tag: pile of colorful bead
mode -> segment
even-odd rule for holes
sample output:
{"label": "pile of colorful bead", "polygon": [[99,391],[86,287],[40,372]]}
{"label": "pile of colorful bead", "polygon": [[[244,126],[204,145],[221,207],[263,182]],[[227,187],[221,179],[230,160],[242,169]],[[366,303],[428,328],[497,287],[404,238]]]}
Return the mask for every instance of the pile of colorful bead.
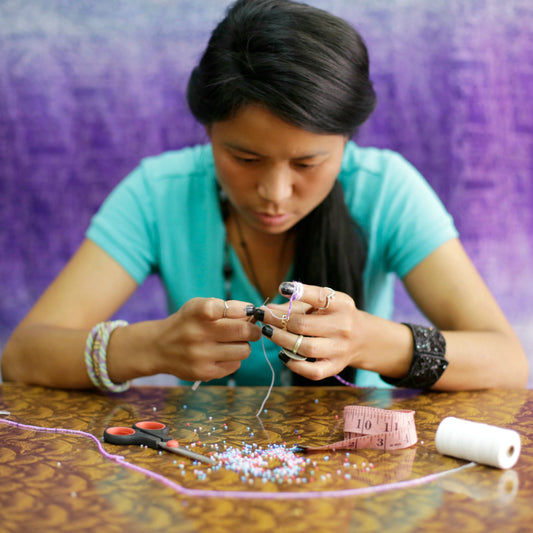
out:
{"label": "pile of colorful bead", "polygon": [[302,483],[308,482],[305,477],[300,477],[308,463],[303,457],[297,455],[284,445],[270,445],[264,449],[255,445],[243,444],[241,448],[229,447],[222,452],[214,454],[213,457],[218,461],[217,465],[211,468],[212,472],[223,468],[241,474],[241,481],[251,483],[255,479],[260,479],[263,483],[272,482],[278,483],[295,481]]}

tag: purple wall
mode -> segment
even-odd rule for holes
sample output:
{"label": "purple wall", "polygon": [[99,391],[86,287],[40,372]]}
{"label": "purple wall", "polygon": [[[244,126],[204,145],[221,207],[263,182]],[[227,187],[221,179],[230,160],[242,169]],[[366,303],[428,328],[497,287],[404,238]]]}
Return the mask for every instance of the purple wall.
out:
{"label": "purple wall", "polygon": [[[112,187],[146,155],[205,141],[205,135],[188,114],[183,93],[188,73],[200,55],[212,26],[222,16],[226,3],[219,0],[125,0],[121,1],[3,0],[0,11],[0,350],[10,332],[80,243],[92,214]],[[527,0],[438,0],[426,3],[415,0],[316,0],[308,2],[343,16],[360,29],[370,48],[372,71],[379,97],[379,109],[362,131],[358,142],[399,150],[423,172],[454,216],[466,247],[519,334],[533,363],[533,5]],[[119,314],[131,320],[164,314],[164,299],[156,280],[150,280]],[[398,317],[415,320],[418,314],[399,288]]]}

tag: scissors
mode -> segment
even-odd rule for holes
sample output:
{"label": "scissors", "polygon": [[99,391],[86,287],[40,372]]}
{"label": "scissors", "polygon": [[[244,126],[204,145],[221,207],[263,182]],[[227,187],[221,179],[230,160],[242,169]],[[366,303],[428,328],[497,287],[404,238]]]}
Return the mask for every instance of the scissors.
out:
{"label": "scissors", "polygon": [[104,441],[110,443],[120,445],[145,445],[154,449],[163,449],[169,452],[185,456],[198,461],[213,465],[217,463],[211,458],[191,451],[179,446],[178,441],[170,438],[168,434],[170,430],[166,424],[154,421],[141,421],[136,423],[131,427],[109,427],[104,430]]}

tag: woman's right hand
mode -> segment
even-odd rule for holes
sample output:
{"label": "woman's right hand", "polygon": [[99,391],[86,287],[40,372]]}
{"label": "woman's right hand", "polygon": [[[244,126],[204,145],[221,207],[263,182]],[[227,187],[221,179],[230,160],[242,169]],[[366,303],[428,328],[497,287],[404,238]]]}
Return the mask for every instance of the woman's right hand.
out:
{"label": "woman's right hand", "polygon": [[[19,381],[44,386],[64,388],[92,388],[84,359],[84,351],[88,334],[95,324],[110,319],[139,286],[125,269],[92,241],[86,240],[66,266],[15,330],[6,345],[2,357],[2,373],[4,381]],[[139,322],[115,329],[110,337],[107,353],[107,366],[110,379],[115,383],[160,373],[169,373],[185,380],[208,380],[226,376],[238,369],[242,360],[247,358],[251,350],[249,342],[257,341],[261,335],[259,327],[247,321],[246,302],[230,301],[224,317],[224,300],[212,298],[194,298],[184,304],[180,310],[165,319]]]}
{"label": "woman's right hand", "polygon": [[226,376],[238,370],[242,361],[250,355],[251,348],[249,343],[259,340],[261,336],[261,329],[250,321],[255,308],[252,304],[235,300],[226,301],[214,298],[193,298],[184,304],[177,312],[158,322],[153,345],[160,372],[172,374],[184,380],[191,381],[201,380],[206,381]]}

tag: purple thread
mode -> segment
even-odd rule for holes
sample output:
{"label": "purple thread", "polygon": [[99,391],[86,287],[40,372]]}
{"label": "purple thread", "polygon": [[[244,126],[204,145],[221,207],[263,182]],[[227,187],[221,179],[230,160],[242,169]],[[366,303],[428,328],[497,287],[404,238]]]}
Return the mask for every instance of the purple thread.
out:
{"label": "purple thread", "polygon": [[[303,294],[303,286],[301,283],[294,281],[294,291],[289,301],[289,305],[287,314],[286,319],[288,320],[290,316],[293,301],[300,299]],[[339,375],[333,376],[341,383],[346,386],[356,388],[358,386],[345,380]]]}
{"label": "purple thread", "polygon": [[286,319],[288,320],[292,309],[292,305],[295,300],[299,300],[302,297],[303,293],[303,286],[300,282],[294,281],[293,280],[294,290],[289,300],[288,312],[287,313]]}
{"label": "purple thread", "polygon": [[[294,286],[294,290],[289,300],[289,304],[288,309],[286,316],[286,320],[288,321],[292,309],[292,305],[295,300],[299,300],[303,294],[303,285],[299,282],[293,281]],[[354,388],[358,388],[358,386],[345,380],[338,374],[333,376],[342,384]],[[271,310],[269,310],[274,317],[278,318]],[[263,410],[261,408],[258,414]],[[263,402],[263,407],[265,402]]]}
{"label": "purple thread", "polygon": [[334,375],[334,376],[338,381],[344,385],[355,388],[358,388],[358,386],[352,383],[351,383],[344,379],[339,375]]}
{"label": "purple thread", "polygon": [[434,481],[441,477],[458,472],[462,470],[477,465],[474,462],[446,471],[410,480],[395,482],[385,485],[340,490],[308,492],[264,492],[242,491],[226,491],[195,489],[188,489],[159,474],[126,461],[123,456],[111,454],[105,451],[100,441],[93,434],[81,431],[59,428],[48,428],[23,424],[0,418],[0,422],[19,428],[37,431],[64,434],[69,434],[92,439],[97,445],[100,452],[104,457],[129,469],[145,475],[186,496],[197,497],[223,497],[228,498],[273,500],[282,499],[310,499],[338,497],[350,497],[402,489],[410,488]]}

